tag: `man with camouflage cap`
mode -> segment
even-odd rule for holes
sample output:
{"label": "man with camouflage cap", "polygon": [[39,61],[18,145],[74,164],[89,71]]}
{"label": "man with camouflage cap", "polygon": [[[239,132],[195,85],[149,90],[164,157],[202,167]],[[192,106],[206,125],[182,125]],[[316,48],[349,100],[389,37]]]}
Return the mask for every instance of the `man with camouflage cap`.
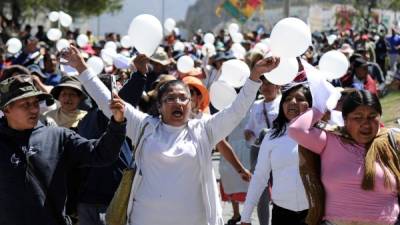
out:
{"label": "man with camouflage cap", "polygon": [[51,99],[51,96],[36,89],[29,75],[17,75],[0,82],[0,106],[5,115],[0,120],[0,225],[65,225],[70,223],[64,212],[66,197],[66,174],[71,168],[89,166],[101,166],[109,164],[118,158],[121,145],[125,139],[126,125],[124,115],[124,103],[116,94],[110,104],[113,116],[105,133],[97,140],[88,140],[68,129],[57,127],[46,127],[39,121],[39,101]]}

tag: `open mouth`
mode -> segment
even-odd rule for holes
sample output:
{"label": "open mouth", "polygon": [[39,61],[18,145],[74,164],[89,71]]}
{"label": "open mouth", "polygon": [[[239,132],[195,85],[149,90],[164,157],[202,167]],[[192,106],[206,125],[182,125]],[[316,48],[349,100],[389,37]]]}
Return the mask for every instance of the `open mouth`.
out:
{"label": "open mouth", "polygon": [[360,131],[359,133],[363,136],[370,136],[372,132],[370,131]]}
{"label": "open mouth", "polygon": [[179,118],[183,116],[183,111],[179,110],[174,110],[172,113],[173,116],[177,118]]}
{"label": "open mouth", "polygon": [[288,108],[288,113],[296,114],[300,113],[299,112],[298,108]]}

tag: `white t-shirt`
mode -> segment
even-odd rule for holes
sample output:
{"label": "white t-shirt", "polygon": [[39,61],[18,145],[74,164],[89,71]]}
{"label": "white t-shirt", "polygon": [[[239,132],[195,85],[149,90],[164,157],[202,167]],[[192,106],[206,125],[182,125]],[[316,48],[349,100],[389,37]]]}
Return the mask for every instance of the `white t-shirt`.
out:
{"label": "white t-shirt", "polygon": [[142,150],[141,164],[142,172],[142,182],[136,193],[132,213],[132,225],[150,225],[166,224],[185,225],[189,224],[198,225],[202,225],[207,224],[205,211],[201,192],[200,175],[200,166],[195,146],[193,142],[188,134],[187,125],[180,127],[174,127],[162,123],[153,135],[152,135],[145,140]]}
{"label": "white t-shirt", "polygon": [[253,141],[257,138],[262,129],[267,128],[267,123],[265,118],[264,109],[264,105],[269,122],[270,126],[271,129],[273,121],[275,120],[278,115],[279,111],[279,106],[281,99],[281,95],[278,95],[274,100],[269,102],[265,102],[264,99],[258,100],[254,102],[250,110],[249,118],[247,123],[245,127],[245,130],[249,130],[254,132],[255,136]]}

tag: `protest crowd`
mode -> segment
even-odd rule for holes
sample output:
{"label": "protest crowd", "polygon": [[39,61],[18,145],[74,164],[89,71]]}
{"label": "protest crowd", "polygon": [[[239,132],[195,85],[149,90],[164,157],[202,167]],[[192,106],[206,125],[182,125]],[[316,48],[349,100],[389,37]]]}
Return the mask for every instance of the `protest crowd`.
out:
{"label": "protest crowd", "polygon": [[[97,38],[89,31],[37,27],[16,25],[4,18],[0,18],[0,162],[0,225],[196,225],[251,224],[251,215],[256,207],[260,225],[397,225],[400,210],[398,198],[400,190],[400,132],[382,122],[381,98],[400,89],[400,36],[398,28],[390,28],[311,32],[305,23],[295,18],[284,18],[271,31],[241,31],[239,24],[232,23],[215,33],[199,30],[190,37],[182,37],[173,20],[166,20],[163,26],[154,16],[143,14],[133,19],[126,37],[112,32]],[[233,214],[228,221],[223,221],[221,201],[231,203]],[[218,181],[213,167],[212,155],[221,155]]]}

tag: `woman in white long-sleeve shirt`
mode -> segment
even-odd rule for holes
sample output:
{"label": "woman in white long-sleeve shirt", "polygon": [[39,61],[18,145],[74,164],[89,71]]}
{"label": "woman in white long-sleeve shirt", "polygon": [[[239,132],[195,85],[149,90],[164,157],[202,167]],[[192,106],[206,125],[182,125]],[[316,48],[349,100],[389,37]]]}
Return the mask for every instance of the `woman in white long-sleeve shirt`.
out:
{"label": "woman in white long-sleeve shirt", "polygon": [[270,173],[272,170],[273,181],[271,198],[273,203],[272,216],[272,225],[306,225],[305,220],[307,215],[308,203],[303,184],[300,176],[299,169],[298,144],[287,135],[286,127],[289,122],[310,107],[312,103],[310,90],[303,83],[294,83],[284,88],[277,118],[274,120],[272,129],[266,135],[262,142],[254,174],[251,180],[244,207],[242,214],[242,225],[250,224],[250,217],[254,207],[257,205],[259,198],[265,188],[268,184]]}
{"label": "woman in white long-sleeve shirt", "polygon": [[[190,101],[190,92],[187,86],[181,81],[171,81],[160,86],[157,98],[161,117],[153,117],[139,111],[126,103],[127,136],[136,142],[141,131],[145,127],[143,136],[138,145],[138,150],[135,155],[137,171],[130,196],[135,198],[129,201],[128,210],[128,224],[133,225],[188,225],[223,225],[222,212],[218,196],[218,192],[212,167],[211,154],[213,146],[229,134],[245,115],[249,108],[260,85],[259,78],[262,74],[275,68],[280,63],[278,58],[269,58],[259,61],[237,98],[232,105],[207,119],[190,119],[191,106]],[[79,78],[90,95],[96,102],[106,115],[110,115],[110,111],[107,105],[110,97],[109,91],[86,65],[76,48],[72,48],[62,56],[81,73]]]}

